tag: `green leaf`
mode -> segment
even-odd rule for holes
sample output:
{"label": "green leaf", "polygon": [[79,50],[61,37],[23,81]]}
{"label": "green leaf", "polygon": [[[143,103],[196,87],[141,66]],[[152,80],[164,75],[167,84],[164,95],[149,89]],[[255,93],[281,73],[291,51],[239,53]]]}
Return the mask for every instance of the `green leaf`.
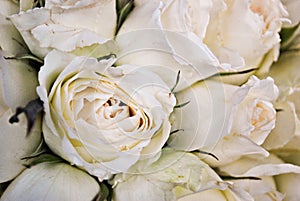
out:
{"label": "green leaf", "polygon": [[179,82],[180,78],[180,69],[177,74],[176,80],[174,85],[171,90],[171,92],[173,92],[177,86]]}
{"label": "green leaf", "polygon": [[181,108],[185,106],[191,102],[189,101],[186,102],[175,106],[173,107],[176,108]]}
{"label": "green leaf", "polygon": [[232,75],[245,74],[256,71],[258,69],[256,68],[250,68],[252,69],[242,70],[244,71],[230,72],[222,72],[215,75],[216,76],[228,76]]}

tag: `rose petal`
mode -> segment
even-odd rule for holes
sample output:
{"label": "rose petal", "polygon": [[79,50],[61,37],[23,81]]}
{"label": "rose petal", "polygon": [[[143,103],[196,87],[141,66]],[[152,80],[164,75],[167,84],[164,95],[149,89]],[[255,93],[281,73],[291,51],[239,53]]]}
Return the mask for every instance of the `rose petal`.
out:
{"label": "rose petal", "polygon": [[26,170],[12,182],[6,190],[0,200],[43,200],[47,201],[60,200],[71,200],[75,201],[92,200],[96,196],[100,189],[98,184],[95,179],[90,176],[86,173],[78,169],[66,164],[62,163],[43,163],[32,167]]}
{"label": "rose petal", "polygon": [[0,183],[8,181],[12,179],[18,175],[24,168],[25,170],[24,161],[20,158],[28,156],[33,153],[40,143],[41,141],[41,123],[40,118],[37,119],[33,128],[29,136],[26,138],[26,121],[24,116],[20,116],[20,123],[11,125],[8,121],[10,117],[14,114],[8,109],[0,118],[0,129],[1,127],[0,136],[0,141],[4,143],[0,147],[0,152],[2,153],[0,156]]}
{"label": "rose petal", "polygon": [[175,130],[180,129],[179,131],[171,135],[168,142],[169,145],[174,148],[184,150],[194,150],[206,146],[214,144],[223,136],[229,133],[231,126],[231,119],[230,115],[232,112],[233,106],[238,100],[227,101],[232,97],[230,96],[231,86],[223,86],[222,82],[205,81],[194,85],[177,94],[178,104],[182,104],[188,102],[188,104],[175,110],[173,114],[174,118],[174,122],[171,129]]}
{"label": "rose petal", "polygon": [[5,102],[10,108],[14,110],[20,106],[24,106],[30,101],[37,97],[36,92],[36,87],[38,83],[37,81],[36,72],[33,68],[26,64],[21,61],[15,60],[5,60],[2,56],[0,59],[2,79],[3,95],[3,98]]}
{"label": "rose petal", "polygon": [[232,162],[242,157],[243,156],[247,156],[247,155],[256,157],[262,156],[267,157],[269,154],[266,150],[249,139],[243,136],[237,135],[230,135],[226,136],[218,142],[215,146],[208,150],[216,156],[217,156],[219,160],[218,161],[211,157],[205,157],[204,159],[209,165],[214,167],[216,166],[220,166],[231,163]]}
{"label": "rose petal", "polygon": [[285,198],[285,200],[295,201],[300,199],[300,195],[299,188],[298,188],[300,184],[300,174],[295,174],[289,173],[291,174],[285,174],[276,176],[275,178],[278,190],[286,195]]}

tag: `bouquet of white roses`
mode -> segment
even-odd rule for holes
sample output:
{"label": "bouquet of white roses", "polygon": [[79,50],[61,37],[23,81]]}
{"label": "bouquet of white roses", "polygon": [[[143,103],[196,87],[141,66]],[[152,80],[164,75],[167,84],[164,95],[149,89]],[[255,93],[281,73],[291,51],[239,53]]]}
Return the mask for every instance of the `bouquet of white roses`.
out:
{"label": "bouquet of white roses", "polygon": [[300,192],[296,189],[300,184],[300,70],[300,40],[299,15],[300,1],[293,0],[83,0],[0,0],[0,140],[0,195],[2,201],[77,200],[109,201],[146,200],[152,201],[229,200],[235,201],[266,200],[280,200],[293,201],[300,200]]}

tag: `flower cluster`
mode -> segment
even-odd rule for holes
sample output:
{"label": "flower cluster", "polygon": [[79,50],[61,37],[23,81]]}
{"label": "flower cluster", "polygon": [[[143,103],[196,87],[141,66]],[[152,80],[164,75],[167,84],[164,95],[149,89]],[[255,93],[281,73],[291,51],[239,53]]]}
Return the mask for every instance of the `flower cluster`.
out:
{"label": "flower cluster", "polygon": [[1,0],[0,6],[0,138],[2,143],[0,147],[0,196],[2,201],[17,200],[73,200],[154,201],[227,200],[238,201],[283,200],[287,201],[300,200],[300,194],[296,187],[300,185],[300,73],[298,69],[300,64],[300,2],[289,0],[116,0]]}

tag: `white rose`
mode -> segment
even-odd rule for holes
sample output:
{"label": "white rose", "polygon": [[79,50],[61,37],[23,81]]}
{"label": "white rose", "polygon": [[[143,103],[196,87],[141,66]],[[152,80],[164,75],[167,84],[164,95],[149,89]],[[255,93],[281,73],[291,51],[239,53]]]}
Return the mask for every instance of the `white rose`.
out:
{"label": "white rose", "polygon": [[148,70],[130,65],[112,67],[114,60],[102,60],[98,62],[96,58],[82,57],[77,57],[52,50],[45,58],[45,64],[39,72],[39,81],[38,94],[44,103],[45,111],[43,130],[46,142],[54,152],[76,165],[86,170],[93,175],[98,176],[100,180],[106,179],[112,174],[125,171],[142,157],[151,157],[160,152],[170,134],[170,127],[169,116],[172,111],[176,101],[169,88],[158,75]]}
{"label": "white rose", "polygon": [[[39,57],[44,57],[52,48],[64,51],[71,51],[95,44],[104,44],[110,41],[114,37],[117,17],[115,5],[115,0],[104,0],[98,1],[95,0],[91,1],[69,1],[65,2],[49,1],[46,2],[46,7],[38,8],[10,16],[10,19],[21,34],[32,53]],[[80,20],[78,20],[78,16],[80,16]],[[107,23],[108,21],[113,23]]]}
{"label": "white rose", "polygon": [[[299,196],[298,191],[291,186],[299,186],[300,182],[299,178],[300,172],[300,167],[291,164],[285,163],[275,155],[271,155],[268,157],[244,157],[238,160],[223,166],[217,167],[223,174],[235,177],[245,177],[249,179],[245,179],[231,180],[234,186],[237,186],[245,190],[256,200],[298,200]],[[252,179],[248,177],[253,177],[259,178],[262,180]],[[294,179],[290,179],[290,175],[294,175]]]}
{"label": "white rose", "polygon": [[246,68],[258,68],[265,54],[273,48],[277,48],[280,41],[278,32],[280,31],[283,19],[283,17],[287,16],[287,13],[283,6],[279,0],[262,0],[264,1],[257,0],[249,1],[245,0],[239,1],[215,0],[210,14],[211,19],[207,29],[205,43],[210,47],[220,60],[223,63],[231,64],[235,67],[244,67],[239,64],[232,63],[230,59],[236,57],[233,55],[239,55],[244,62]]}
{"label": "white rose", "polygon": [[171,149],[164,149],[160,158],[150,166],[139,171],[135,170],[128,174],[117,174],[112,181],[113,187],[113,198],[115,201],[130,200],[134,201],[144,199],[161,201],[182,200],[193,200],[196,198],[224,198],[222,199],[230,198],[233,200],[249,200],[246,196],[240,197],[243,194],[237,194],[232,190],[234,190],[230,184],[222,181],[214,171],[206,164],[194,155],[190,153],[181,152],[177,152]]}
{"label": "white rose", "polygon": [[9,119],[14,113],[17,107],[24,107],[28,102],[37,97],[35,90],[36,85],[37,87],[36,71],[27,64],[18,60],[10,59],[4,59],[7,57],[12,57],[25,52],[24,48],[22,46],[23,43],[21,38],[14,26],[7,20],[7,16],[18,12],[19,8],[16,4],[11,1],[0,1],[0,26],[1,30],[0,39],[0,129],[0,140],[2,144],[0,147],[1,156],[0,154],[0,183],[6,182],[12,179],[25,169],[22,158],[28,156],[33,153],[40,143],[41,139],[41,132],[40,119],[38,118],[29,137],[26,138],[26,131],[27,123],[24,115],[20,116],[20,122],[13,125],[9,123]]}
{"label": "white rose", "polygon": [[271,78],[260,80],[255,77],[251,77],[249,81],[241,87],[208,80],[204,82],[199,82],[186,89],[176,93],[176,97],[179,103],[190,102],[182,108],[175,110],[173,115],[174,121],[171,128],[178,131],[170,136],[168,143],[172,148],[189,151],[203,148],[212,150],[220,138],[229,134],[243,135],[258,144],[262,144],[270,132],[275,126],[276,112],[273,106],[273,101],[277,99],[278,90]]}
{"label": "white rose", "polygon": [[283,54],[282,54],[278,62],[273,65],[271,69],[270,74],[274,79],[279,89],[280,93],[278,100],[277,107],[280,111],[278,112],[277,117],[276,126],[266,140],[263,146],[269,150],[274,151],[286,160],[300,165],[300,159],[299,161],[300,151],[299,145],[300,141],[299,133],[300,119],[299,105],[300,95],[300,78],[299,67],[300,61],[299,56],[299,52],[288,52]]}
{"label": "white rose", "polygon": [[276,114],[273,104],[278,96],[278,89],[274,83],[273,79],[269,77],[265,79],[260,80],[252,75],[246,84],[236,90],[233,96],[239,96],[243,97],[241,103],[237,106],[236,111],[233,118],[233,125],[231,131],[233,133],[244,135],[248,137],[253,141],[259,145],[261,145],[264,141],[268,135],[275,126]]}
{"label": "white rose", "polygon": [[[257,68],[261,68],[259,73],[265,73],[273,61],[277,59],[279,52],[279,45],[280,39],[278,34],[287,13],[283,6],[279,0],[250,1],[246,0],[238,1],[231,1],[219,0],[200,2],[201,1],[189,0],[185,1],[181,0],[176,1],[172,0],[154,1],[149,2],[142,0],[137,0],[135,8],[129,17],[121,28],[120,32],[125,32],[132,29],[132,27],[149,28],[159,27],[165,30],[174,31],[183,34],[191,40],[198,44],[205,43],[208,47],[218,59],[222,66],[221,71],[233,71]],[[224,77],[225,81],[233,83],[243,83],[249,77],[250,73],[234,76]]]}

